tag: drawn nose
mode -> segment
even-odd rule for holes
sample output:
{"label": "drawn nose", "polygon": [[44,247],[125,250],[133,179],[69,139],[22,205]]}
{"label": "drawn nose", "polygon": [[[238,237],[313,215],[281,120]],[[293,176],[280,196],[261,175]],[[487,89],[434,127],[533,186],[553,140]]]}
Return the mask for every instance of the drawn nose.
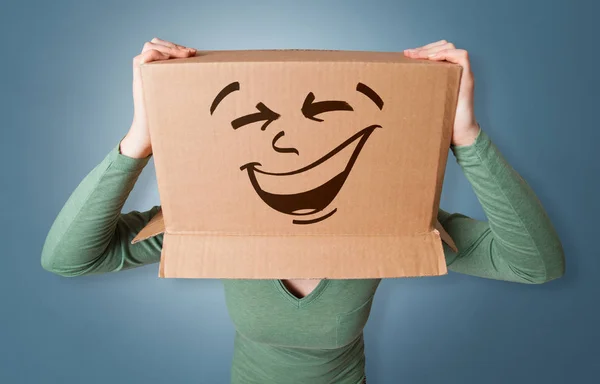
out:
{"label": "drawn nose", "polygon": [[284,136],[285,136],[285,132],[283,131],[278,132],[273,139],[272,144],[273,149],[277,152],[282,153],[295,153],[299,156],[299,152],[296,148],[292,147],[283,147],[277,146],[277,141]]}

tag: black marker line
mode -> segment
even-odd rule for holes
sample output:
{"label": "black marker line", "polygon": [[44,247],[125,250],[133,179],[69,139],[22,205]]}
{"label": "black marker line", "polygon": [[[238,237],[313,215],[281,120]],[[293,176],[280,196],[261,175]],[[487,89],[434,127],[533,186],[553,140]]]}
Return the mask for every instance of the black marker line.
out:
{"label": "black marker line", "polygon": [[276,147],[275,143],[279,138],[284,136],[285,135],[284,131],[280,131],[274,138],[272,142],[272,146],[275,151],[281,153],[295,153],[299,156],[299,153],[297,149],[292,147],[293,148],[286,148]]}
{"label": "black marker line", "polygon": [[210,110],[210,114],[212,115],[214,111],[221,101],[228,95],[233,92],[238,91],[240,90],[240,86],[239,82],[233,82],[222,89],[217,95],[211,105]]}
{"label": "black marker line", "polygon": [[296,220],[298,219],[293,220],[293,224],[298,224],[302,225],[307,224],[311,224],[319,222],[328,218],[334,214],[337,210],[337,208],[335,208],[335,209],[326,215],[323,216],[315,219],[309,220]]}
{"label": "black marker line", "polygon": [[377,105],[380,110],[382,110],[384,103],[380,96],[373,90],[369,87],[366,85],[362,83],[358,83],[356,89],[358,92],[362,93],[369,98]]}

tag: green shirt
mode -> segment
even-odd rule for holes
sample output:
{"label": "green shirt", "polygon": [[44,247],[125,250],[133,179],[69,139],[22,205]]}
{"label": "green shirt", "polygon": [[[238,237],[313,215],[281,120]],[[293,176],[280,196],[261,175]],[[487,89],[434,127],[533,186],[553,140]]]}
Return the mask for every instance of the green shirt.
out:
{"label": "green shirt", "polygon": [[[365,362],[363,332],[380,279],[344,280],[322,280],[313,292],[300,300],[287,290],[280,280],[248,280],[224,279],[225,296],[229,313],[236,329],[231,383],[305,383],[318,384],[333,383],[358,384],[364,377]],[[507,163],[485,133],[481,131],[472,146],[450,147],[483,208],[488,220],[479,221],[458,213],[451,214],[440,209],[438,219],[460,249],[457,254],[444,245],[448,268],[453,271],[481,277],[524,283],[543,283],[559,277],[564,273],[564,257],[561,244],[541,204],[528,185]],[[118,144],[84,179],[72,194],[51,227],[42,252],[42,266],[47,270],[63,276],[77,276],[118,271],[160,261],[163,236],[158,236],[131,246],[130,241],[158,210],[158,205],[145,212],[120,212],[139,175],[150,158],[134,159],[120,154]]]}

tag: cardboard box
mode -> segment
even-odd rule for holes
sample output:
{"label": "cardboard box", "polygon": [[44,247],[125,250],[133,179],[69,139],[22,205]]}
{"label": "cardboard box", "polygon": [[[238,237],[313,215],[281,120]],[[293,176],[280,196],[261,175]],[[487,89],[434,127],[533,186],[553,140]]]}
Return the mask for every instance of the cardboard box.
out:
{"label": "cardboard box", "polygon": [[441,236],[452,243],[436,220],[454,119],[461,69],[458,65],[405,58],[402,53],[286,50],[282,51],[205,51],[192,58],[155,62],[142,65],[141,72],[162,210],[136,238],[136,242],[165,231],[160,268],[161,277],[208,278],[379,278],[447,274]]}

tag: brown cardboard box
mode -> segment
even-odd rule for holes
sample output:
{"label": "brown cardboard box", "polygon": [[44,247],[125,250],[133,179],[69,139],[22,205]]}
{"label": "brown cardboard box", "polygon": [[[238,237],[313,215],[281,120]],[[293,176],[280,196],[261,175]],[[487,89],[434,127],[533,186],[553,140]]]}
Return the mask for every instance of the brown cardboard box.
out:
{"label": "brown cardboard box", "polygon": [[192,58],[142,64],[141,70],[162,211],[133,241],[136,242],[165,231],[159,276],[197,278],[374,278],[437,275],[447,273],[441,238],[453,245],[436,220],[454,118],[461,68],[453,64],[407,59],[400,52],[288,51],[205,51]]}

